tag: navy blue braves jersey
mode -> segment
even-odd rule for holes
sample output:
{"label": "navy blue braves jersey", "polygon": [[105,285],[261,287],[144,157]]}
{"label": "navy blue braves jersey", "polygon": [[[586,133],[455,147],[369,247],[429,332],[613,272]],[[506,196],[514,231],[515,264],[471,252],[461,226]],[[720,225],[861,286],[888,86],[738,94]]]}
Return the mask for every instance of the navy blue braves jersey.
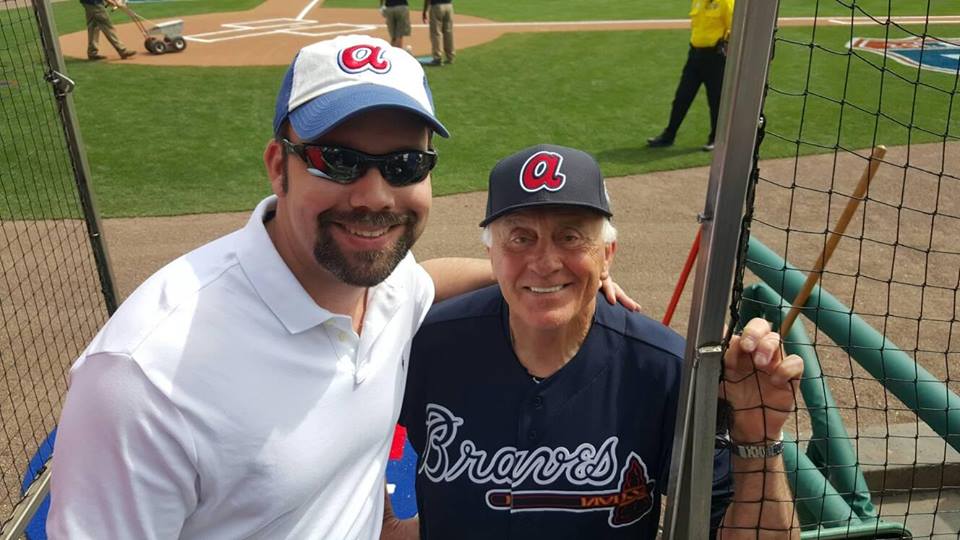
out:
{"label": "navy blue braves jersey", "polygon": [[[400,423],[406,426],[409,439],[418,454],[416,492],[422,539],[585,539],[656,538],[661,498],[668,478],[682,363],[684,340],[666,327],[643,316],[609,304],[598,296],[593,324],[578,353],[560,370],[539,382],[529,375],[513,352],[508,331],[508,307],[496,285],[434,306],[415,338]],[[718,450],[714,486],[714,527],[722,516],[731,492],[728,452]]]}

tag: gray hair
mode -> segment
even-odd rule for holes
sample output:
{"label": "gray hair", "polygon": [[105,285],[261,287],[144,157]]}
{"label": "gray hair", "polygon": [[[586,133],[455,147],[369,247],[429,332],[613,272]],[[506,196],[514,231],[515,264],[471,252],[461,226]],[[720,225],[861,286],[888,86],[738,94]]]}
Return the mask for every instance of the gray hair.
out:
{"label": "gray hair", "polygon": [[[617,239],[617,230],[613,225],[609,217],[604,217],[601,234],[601,238],[605,245],[613,244]],[[481,234],[481,240],[486,247],[491,247],[493,239],[490,226],[492,223],[483,228]]]}

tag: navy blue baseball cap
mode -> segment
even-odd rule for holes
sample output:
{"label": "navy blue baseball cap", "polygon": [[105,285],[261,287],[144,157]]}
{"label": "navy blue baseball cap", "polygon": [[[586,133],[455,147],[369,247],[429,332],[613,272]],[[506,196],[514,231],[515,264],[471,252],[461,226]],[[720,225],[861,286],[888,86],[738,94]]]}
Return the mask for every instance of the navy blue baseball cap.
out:
{"label": "navy blue baseball cap", "polygon": [[490,172],[486,216],[479,226],[484,227],[501,216],[517,210],[540,206],[572,206],[593,210],[607,217],[612,216],[603,177],[598,164],[592,156],[583,151],[567,147],[543,144],[522,150],[498,162]]}
{"label": "navy blue baseball cap", "polygon": [[284,121],[288,120],[302,140],[314,140],[348,119],[365,111],[381,108],[391,108],[409,111],[421,117],[433,131],[446,138],[450,134],[436,117],[431,94],[423,68],[418,60],[402,49],[394,47],[382,39],[359,35],[348,35],[316,43],[303,47],[294,59],[284,77],[277,98],[273,132],[277,134]]}

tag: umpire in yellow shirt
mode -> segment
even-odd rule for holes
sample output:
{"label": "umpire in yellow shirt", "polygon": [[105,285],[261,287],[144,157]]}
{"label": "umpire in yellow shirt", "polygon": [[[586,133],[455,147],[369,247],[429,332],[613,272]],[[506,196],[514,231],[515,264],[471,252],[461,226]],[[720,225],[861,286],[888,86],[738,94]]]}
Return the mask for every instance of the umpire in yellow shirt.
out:
{"label": "umpire in yellow shirt", "polygon": [[687,60],[674,99],[668,125],[661,134],[646,140],[649,147],[664,147],[672,145],[681,124],[701,85],[705,85],[710,112],[711,128],[707,143],[702,147],[704,151],[714,150],[714,144],[726,54],[726,45],[731,30],[734,0],[692,0],[690,13],[691,21],[691,39]]}

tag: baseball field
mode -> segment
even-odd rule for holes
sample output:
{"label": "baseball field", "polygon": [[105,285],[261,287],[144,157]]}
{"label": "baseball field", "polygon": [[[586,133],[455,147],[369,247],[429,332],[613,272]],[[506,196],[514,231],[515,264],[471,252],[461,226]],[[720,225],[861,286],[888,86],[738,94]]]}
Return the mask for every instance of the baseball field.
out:
{"label": "baseball field", "polygon": [[[686,50],[688,34],[684,3],[639,3],[627,0],[551,2],[549,10],[528,2],[464,0],[458,3],[458,63],[428,72],[439,113],[454,137],[436,142],[441,158],[432,180],[436,199],[432,227],[417,250],[420,258],[445,254],[482,254],[475,234],[483,204],[486,173],[498,158],[527,145],[550,142],[583,148],[597,157],[610,182],[623,239],[620,257],[621,279],[655,317],[661,314],[696,227],[695,215],[702,207],[710,154],[700,150],[709,128],[705,98],[697,97],[673,148],[649,149],[643,141],[663,128]],[[184,18],[185,34],[212,37],[229,28],[228,40],[192,43],[184,53],[93,63],[82,60],[85,42],[80,11],[71,3],[55,5],[69,71],[77,79],[76,101],[100,212],[104,217],[121,290],[124,294],[165,260],[234,226],[268,190],[259,157],[270,130],[276,86],[295,48],[322,37],[311,35],[357,30],[386,37],[380,14],[360,0],[310,2],[218,0],[214,2],[143,3],[130,5],[149,19]],[[764,160],[828,152],[832,147],[857,148],[938,141],[937,133],[960,132],[957,115],[947,115],[954,76],[923,71],[922,99],[915,98],[913,85],[879,81],[882,72],[860,63],[848,70],[841,51],[853,32],[879,36],[884,30],[873,26],[853,27],[784,19],[777,37],[804,43],[814,33],[822,48],[780,46],[775,53],[770,85],[783,91],[768,98],[765,112],[771,130],[786,137],[768,139],[763,147]],[[817,14],[812,6],[785,2],[780,15],[799,18],[843,13],[838,3],[825,2]],[[262,26],[248,21],[298,18],[316,23],[293,32],[283,27],[267,32],[235,29]],[[866,108],[880,102],[888,117],[853,118],[857,109],[846,107],[843,122],[835,99]],[[897,2],[896,15],[950,15],[949,6],[937,2],[918,12]],[[410,41],[416,54],[429,54],[426,27],[415,23]],[[170,235],[148,224],[149,243],[136,234],[138,218],[161,218]],[[125,42],[138,43],[137,29],[129,22],[118,27]],[[806,86],[822,99],[794,99],[789,93]],[[885,13],[886,1],[860,2],[863,8]],[[202,6],[224,12],[188,16]],[[896,65],[890,69],[912,78],[913,70]],[[252,56],[275,65],[245,65]],[[536,21],[584,22],[559,27]],[[682,311],[675,319],[681,330],[686,323]]]}
{"label": "baseball field", "polygon": [[[441,158],[432,178],[435,200],[426,232],[414,250],[419,259],[441,256],[483,256],[477,224],[483,216],[487,173],[500,156],[542,141],[582,148],[596,156],[608,180],[620,242],[613,275],[653,319],[661,318],[697,228],[697,215],[703,208],[712,154],[700,150],[710,130],[705,95],[698,96],[673,147],[651,150],[644,141],[664,127],[688,46],[687,2],[638,2],[634,0],[456,0],[457,63],[427,70],[439,115],[454,137],[435,141]],[[957,392],[955,329],[912,324],[925,314],[956,320],[956,304],[923,289],[932,283],[948,294],[960,266],[955,237],[960,233],[957,74],[919,70],[870,53],[848,56],[847,43],[857,37],[901,38],[920,32],[947,37],[960,33],[960,9],[946,2],[864,0],[852,11],[842,2],[783,2],[765,110],[768,135],[762,147],[755,235],[798,266],[808,270],[822,247],[822,241],[860,174],[864,150],[881,143],[891,149],[875,180],[874,198],[857,217],[824,285],[859,312],[886,314],[875,320],[897,344],[909,351],[935,352],[920,363]],[[122,62],[101,38],[107,61],[87,62],[83,10],[74,0],[53,4],[68,74],[78,83],[73,95],[117,287],[122,299],[157,268],[188,250],[242,225],[255,203],[270,192],[260,156],[270,134],[277,86],[292,56],[302,45],[343,32],[388,37],[374,0],[185,0],[130,3],[130,8],[151,21],[183,19],[188,48],[179,54],[149,55],[143,49],[143,36],[122,12],[112,14],[122,40],[141,54]],[[845,420],[858,431],[885,422],[915,423],[915,419],[845,356],[828,347],[821,351]],[[4,178],[6,198],[0,216],[10,227],[35,219],[77,218],[70,206],[44,201],[15,167]],[[430,54],[426,25],[419,24],[418,3],[412,1],[413,34],[408,40],[416,57]],[[926,23],[903,19],[888,25],[849,23],[869,13],[922,18]],[[690,293],[682,300],[671,327],[686,332]],[[16,99],[17,81],[0,81],[0,98]],[[27,15],[28,8],[0,10],[0,24]],[[0,250],[2,267],[15,267],[16,252]],[[11,140],[0,136],[0,155],[13,156]],[[17,133],[16,109],[6,111],[10,133]],[[17,56],[0,50],[0,62]],[[901,255],[904,248],[924,255]]]}
{"label": "baseball field", "polygon": [[[359,31],[385,37],[382,19],[362,2],[341,0],[332,5],[272,0],[255,6],[250,0],[195,1],[131,4],[137,12],[153,20],[184,18],[187,37],[244,27],[212,42],[192,42],[184,53],[155,56],[142,52],[142,37],[122,13],[113,14],[123,40],[143,53],[129,61],[86,62],[82,10],[70,2],[54,5],[70,74],[78,82],[74,95],[96,187],[99,209],[104,217],[175,215],[244,210],[267,192],[259,155],[268,136],[278,80],[297,47],[333,32]],[[602,2],[603,9],[587,9],[588,2],[561,2],[549,10],[535,9],[526,3],[466,1],[457,4],[461,62],[429,73],[439,113],[455,136],[436,142],[441,156],[433,183],[437,196],[483,190],[486,172],[498,158],[518,148],[544,141],[584,148],[598,157],[608,177],[708,165],[711,156],[698,150],[707,137],[708,117],[703,98],[692,108],[674,147],[654,151],[642,143],[664,126],[688,42],[682,2],[651,6],[625,0]],[[841,96],[853,103],[876,103],[879,89],[872,70],[859,68],[850,75],[855,84],[831,75],[822,62],[844,69],[843,56],[783,47],[774,64],[773,78],[789,89],[804,83],[810,63],[818,64],[811,86],[826,95]],[[885,86],[884,105],[895,114],[912,115],[914,125],[944,131],[941,100],[921,100],[915,111],[911,87]],[[835,105],[808,103],[803,134],[836,132],[838,115]],[[800,104],[795,100],[770,100],[766,116],[799,135]],[[872,122],[844,122],[843,143],[851,148],[869,146],[874,132]],[[259,20],[293,19],[301,15],[303,20],[317,21],[315,30],[251,30]],[[851,36],[849,28],[826,26],[817,30],[819,40],[840,50]],[[414,25],[411,41],[416,55],[430,52],[424,25]],[[765,147],[765,159],[793,155],[794,145],[773,141]],[[604,19],[587,24],[514,26],[518,21],[573,20]],[[786,39],[809,39],[811,26],[784,27],[780,32]],[[908,133],[890,128],[883,141],[889,146],[907,143]],[[813,11],[788,2],[783,9],[788,16],[813,16]],[[930,74],[931,85],[950,85],[949,75]],[[913,134],[912,142],[931,142],[937,137]],[[193,15],[201,7],[224,12]],[[801,152],[815,153],[824,149],[807,146]],[[949,9],[937,2],[933,15]],[[864,26],[865,33],[878,34],[881,30]]]}

